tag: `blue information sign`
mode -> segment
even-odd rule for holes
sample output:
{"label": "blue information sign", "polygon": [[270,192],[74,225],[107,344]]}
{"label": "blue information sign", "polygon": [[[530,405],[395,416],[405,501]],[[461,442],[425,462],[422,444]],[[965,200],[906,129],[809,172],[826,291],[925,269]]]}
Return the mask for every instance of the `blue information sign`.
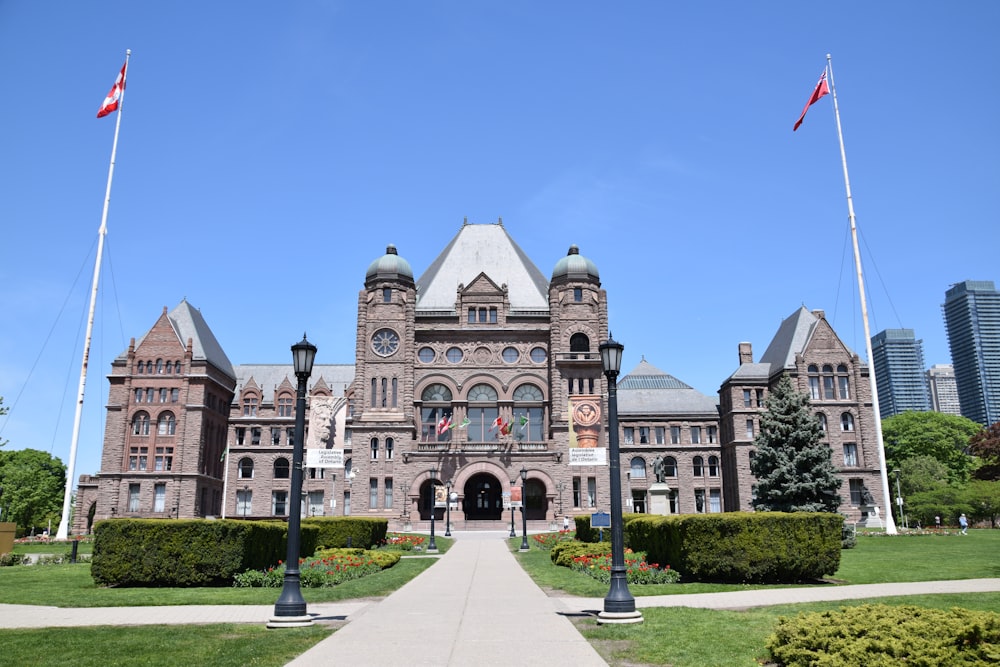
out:
{"label": "blue information sign", "polygon": [[611,527],[610,514],[606,512],[597,512],[591,514],[591,528],[598,528]]}

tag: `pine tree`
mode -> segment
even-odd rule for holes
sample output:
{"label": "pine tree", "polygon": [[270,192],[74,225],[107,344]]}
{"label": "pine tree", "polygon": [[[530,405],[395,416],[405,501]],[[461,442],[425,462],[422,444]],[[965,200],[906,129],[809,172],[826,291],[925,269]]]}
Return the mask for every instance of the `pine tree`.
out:
{"label": "pine tree", "polygon": [[754,508],[759,511],[821,511],[836,512],[841,502],[838,492],[841,482],[832,463],[830,446],[821,442],[823,434],[818,418],[809,408],[809,395],[796,391],[788,376],[784,375],[774,387],[765,403],[766,410],[760,415],[760,431],[755,440],[756,454],[751,463],[751,470],[757,479]]}

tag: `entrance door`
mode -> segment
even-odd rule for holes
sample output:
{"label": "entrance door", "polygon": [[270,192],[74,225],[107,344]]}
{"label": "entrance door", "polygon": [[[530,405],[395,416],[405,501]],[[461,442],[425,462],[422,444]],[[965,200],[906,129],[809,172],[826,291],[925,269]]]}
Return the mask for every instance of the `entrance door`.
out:
{"label": "entrance door", "polygon": [[497,520],[501,518],[503,509],[501,484],[494,476],[488,473],[478,473],[470,478],[464,489],[464,511],[468,520]]}

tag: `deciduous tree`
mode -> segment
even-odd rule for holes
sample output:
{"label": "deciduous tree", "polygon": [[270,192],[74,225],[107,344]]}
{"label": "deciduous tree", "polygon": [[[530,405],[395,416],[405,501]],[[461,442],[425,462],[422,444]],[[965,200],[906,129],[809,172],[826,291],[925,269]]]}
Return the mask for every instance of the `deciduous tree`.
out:
{"label": "deciduous tree", "polygon": [[983,480],[1000,480],[1000,421],[975,434],[970,440],[969,453],[980,458],[980,466],[972,473],[975,478]]}
{"label": "deciduous tree", "polygon": [[45,452],[31,449],[0,452],[0,485],[3,489],[0,504],[2,511],[2,520],[15,522],[22,533],[29,531],[33,527],[47,526],[50,519],[57,524],[61,517],[62,502],[66,477],[65,467],[59,459]]}
{"label": "deciduous tree", "polygon": [[836,512],[841,501],[838,491],[841,482],[832,463],[830,446],[821,442],[823,433],[817,418],[810,408],[808,395],[797,391],[787,376],[783,376],[776,384],[766,401],[766,410],[760,415],[760,432],[755,439],[756,453],[751,463],[751,470],[757,479],[756,494],[753,505],[756,510],[785,511],[821,511]]}
{"label": "deciduous tree", "polygon": [[966,482],[974,462],[967,452],[971,438],[983,429],[980,424],[964,417],[936,412],[925,412],[907,411],[882,420],[882,429],[887,462],[890,469],[900,467],[903,460],[922,455],[931,456],[949,468],[951,482]]}

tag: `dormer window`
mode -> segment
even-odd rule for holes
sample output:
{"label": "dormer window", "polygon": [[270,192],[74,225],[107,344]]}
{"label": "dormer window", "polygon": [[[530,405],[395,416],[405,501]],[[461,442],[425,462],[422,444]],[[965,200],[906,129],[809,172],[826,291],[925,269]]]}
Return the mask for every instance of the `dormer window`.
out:
{"label": "dormer window", "polygon": [[472,324],[476,323],[487,324],[495,324],[498,322],[497,307],[470,307],[468,310],[468,323]]}

